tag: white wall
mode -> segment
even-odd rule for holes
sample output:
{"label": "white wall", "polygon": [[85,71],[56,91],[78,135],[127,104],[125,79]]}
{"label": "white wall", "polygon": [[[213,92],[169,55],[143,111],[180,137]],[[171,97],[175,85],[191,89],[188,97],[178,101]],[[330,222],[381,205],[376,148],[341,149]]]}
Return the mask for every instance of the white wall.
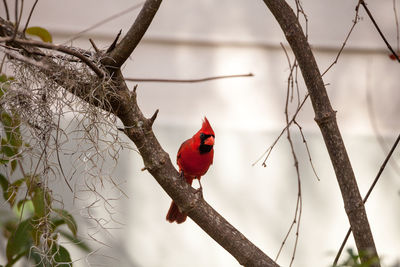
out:
{"label": "white wall", "polygon": [[[192,84],[139,83],[138,96],[140,108],[149,116],[159,107],[160,112],[155,124],[155,132],[161,144],[174,160],[179,144],[199,129],[203,115],[208,117],[216,133],[215,160],[209,172],[202,180],[205,199],[246,236],[270,256],[275,256],[293,218],[297,193],[297,182],[289,146],[284,135],[274,150],[266,168],[253,164],[274,140],[285,125],[284,108],[289,70],[280,42],[287,44],[278,25],[262,1],[218,1],[170,0],[163,3],[147,34],[124,68],[125,77],[192,78],[253,72],[255,78],[240,78]],[[181,225],[167,223],[164,218],[171,200],[148,173],[139,171],[144,165],[136,152],[124,153],[117,162],[116,173],[128,198],[122,197],[114,206],[122,226],[108,231],[112,234],[99,233],[112,247],[94,243],[100,250],[87,260],[99,264],[129,266],[134,262],[138,266],[237,266],[235,259],[222,249],[190,220]],[[367,190],[385,156],[380,147],[372,129],[366,101],[367,92],[371,93],[376,120],[387,144],[392,144],[400,130],[398,77],[400,69],[398,63],[388,59],[386,48],[364,11],[359,11],[362,17],[337,64],[323,77],[334,107],[362,194]],[[311,105],[308,100],[297,120],[302,126],[321,182],[314,177],[304,146],[296,128],[292,131],[301,171],[303,206],[299,241],[294,266],[328,266],[332,261],[348,226],[338,186],[319,130],[315,123]],[[44,0],[39,3],[31,24],[44,26],[52,32],[57,42],[64,42],[72,35],[136,3],[131,1],[56,1]],[[303,4],[309,20],[309,38],[315,52],[316,59],[322,71],[332,63],[352,23],[356,1],[322,1],[304,0]],[[378,250],[387,264],[399,258],[399,173],[388,166],[366,206]],[[92,31],[75,41],[75,45],[89,47],[88,37],[94,39],[101,48],[109,45],[120,28],[125,32],[137,14],[137,10]],[[392,45],[396,48],[396,31],[391,1],[372,2],[367,4]],[[289,266],[293,243],[292,234],[278,262],[282,266]],[[100,217],[107,213],[99,207],[96,215]],[[307,91],[300,79],[301,96]],[[76,265],[88,266],[86,260],[79,260]],[[399,163],[399,152],[393,158]],[[349,245],[354,247],[352,239]]]}

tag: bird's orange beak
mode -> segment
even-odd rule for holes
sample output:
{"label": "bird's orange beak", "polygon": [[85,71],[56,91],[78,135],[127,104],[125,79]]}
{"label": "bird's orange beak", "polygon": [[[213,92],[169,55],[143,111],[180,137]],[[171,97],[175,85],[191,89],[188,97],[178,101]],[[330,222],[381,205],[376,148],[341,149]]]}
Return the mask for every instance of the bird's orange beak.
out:
{"label": "bird's orange beak", "polygon": [[204,144],[207,145],[213,146],[215,141],[213,136],[208,137],[205,141]]}

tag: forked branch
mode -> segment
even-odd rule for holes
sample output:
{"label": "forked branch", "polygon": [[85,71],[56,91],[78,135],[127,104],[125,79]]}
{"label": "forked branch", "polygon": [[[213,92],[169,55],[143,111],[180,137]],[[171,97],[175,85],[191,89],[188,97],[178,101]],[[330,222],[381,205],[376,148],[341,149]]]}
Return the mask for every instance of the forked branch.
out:
{"label": "forked branch", "polygon": [[[283,0],[263,0],[278,22],[284,33],[286,38],[292,49],[295,55],[299,65],[311,99],[315,115],[315,119],[320,128],[340,187],[345,208],[354,236],[357,247],[360,255],[364,255],[361,260],[366,263],[369,259],[378,257],[369,223],[352,167],[336,121],[336,115],[332,107],[318,67],[306,37],[303,32],[298,20],[291,7]],[[372,266],[380,266],[379,262]]]}

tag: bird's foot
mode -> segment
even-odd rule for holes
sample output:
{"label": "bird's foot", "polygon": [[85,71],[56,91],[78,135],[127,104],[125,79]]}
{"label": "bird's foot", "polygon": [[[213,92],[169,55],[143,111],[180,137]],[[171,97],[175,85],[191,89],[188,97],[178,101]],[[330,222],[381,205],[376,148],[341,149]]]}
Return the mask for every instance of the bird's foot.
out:
{"label": "bird's foot", "polygon": [[199,184],[199,188],[197,189],[196,190],[195,194],[199,193],[202,198],[203,198],[203,189],[199,178],[198,180]]}
{"label": "bird's foot", "polygon": [[196,191],[193,193],[197,194],[200,194],[201,198],[203,198],[203,191],[202,187],[199,188],[194,190]]}

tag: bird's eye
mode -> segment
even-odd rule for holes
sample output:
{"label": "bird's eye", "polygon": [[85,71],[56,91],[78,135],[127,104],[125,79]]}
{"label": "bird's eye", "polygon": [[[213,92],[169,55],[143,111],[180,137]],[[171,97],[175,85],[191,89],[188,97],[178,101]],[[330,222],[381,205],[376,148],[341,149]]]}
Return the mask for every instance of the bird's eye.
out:
{"label": "bird's eye", "polygon": [[204,133],[200,133],[200,139],[203,140],[205,139],[205,134]]}

